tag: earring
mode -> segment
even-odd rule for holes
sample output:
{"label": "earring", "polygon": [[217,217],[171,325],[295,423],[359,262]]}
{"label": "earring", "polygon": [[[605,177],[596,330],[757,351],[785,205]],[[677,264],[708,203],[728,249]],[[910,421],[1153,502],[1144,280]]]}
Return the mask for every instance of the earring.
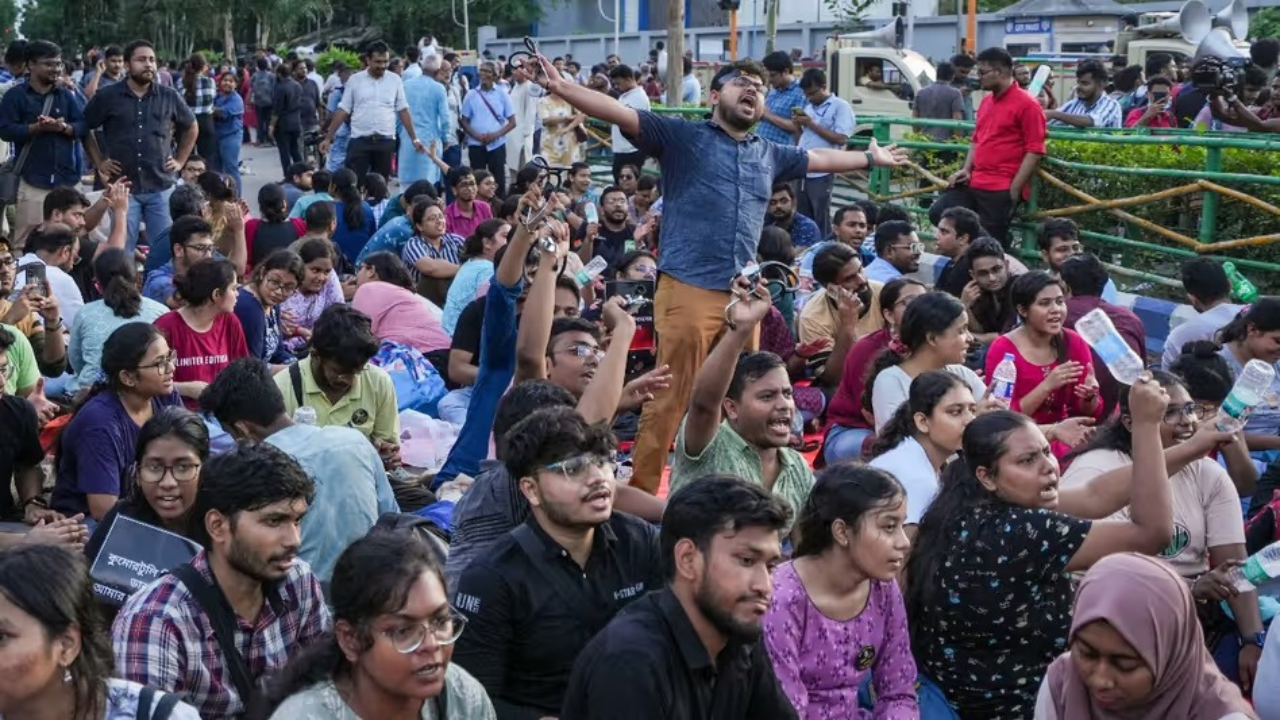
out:
{"label": "earring", "polygon": [[68,667],[64,671],[63,682],[68,684],[73,681],[73,676]]}

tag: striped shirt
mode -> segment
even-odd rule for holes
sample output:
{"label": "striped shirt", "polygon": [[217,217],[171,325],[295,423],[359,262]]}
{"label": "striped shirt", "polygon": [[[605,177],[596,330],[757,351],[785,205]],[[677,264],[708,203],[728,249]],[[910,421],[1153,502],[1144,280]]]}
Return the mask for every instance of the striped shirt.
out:
{"label": "striped shirt", "polygon": [[437,260],[444,260],[456,265],[460,264],[465,238],[452,233],[446,233],[441,237],[439,248],[424,240],[421,235],[414,235],[405,246],[402,252],[402,258],[410,273],[415,283],[421,279],[421,275],[414,265],[417,260],[425,258]]}
{"label": "striped shirt", "polygon": [[[1120,105],[1116,100],[1105,94],[1100,96],[1091,106],[1077,97],[1059,109],[1061,113],[1075,115],[1087,115],[1092,118],[1094,123],[1093,127],[1102,128],[1119,128],[1123,126],[1123,117]],[[1058,120],[1050,120],[1049,125],[1061,127],[1068,125]]]}

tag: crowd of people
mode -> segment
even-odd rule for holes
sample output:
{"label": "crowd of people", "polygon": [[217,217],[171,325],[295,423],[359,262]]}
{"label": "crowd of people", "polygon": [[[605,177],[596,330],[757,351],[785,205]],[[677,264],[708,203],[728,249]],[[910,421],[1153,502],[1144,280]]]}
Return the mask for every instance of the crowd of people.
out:
{"label": "crowd of people", "polygon": [[[696,123],[651,112],[650,75],[667,61],[661,46],[640,72],[614,58],[588,79],[564,57],[482,64],[471,88],[449,52],[364,47],[362,69],[340,67],[325,81],[306,62],[258,52],[254,73],[220,72],[217,92],[248,97],[209,104],[215,78],[197,55],[168,83],[147,41],[109,49],[85,88],[70,79],[56,44],[18,40],[4,55],[14,79],[0,100],[0,136],[14,143],[21,188],[0,260],[0,515],[31,527],[0,537],[0,714],[7,718],[366,718],[535,719],[1279,717],[1280,641],[1267,639],[1275,588],[1241,589],[1233,574],[1247,556],[1277,540],[1280,476],[1280,380],[1236,432],[1215,422],[1235,379],[1252,360],[1280,367],[1280,298],[1235,305],[1223,266],[1207,257],[1184,264],[1181,281],[1197,316],[1173,328],[1160,355],[1071,220],[1053,219],[1037,228],[1038,270],[1013,257],[1009,222],[1044,152],[1045,125],[1059,117],[1024,91],[1009,53],[994,47],[962,62],[985,90],[966,161],[921,228],[906,207],[868,201],[832,208],[834,175],[909,162],[897,146],[847,149],[855,116],[818,68],[794,77],[788,53],[725,64],[709,83],[710,119]],[[1074,326],[1099,308],[1150,370],[1129,386],[1114,376]],[[257,143],[279,147],[282,179],[243,199],[237,153],[255,125]],[[612,177],[601,188],[583,154],[586,118],[611,125]],[[431,469],[407,465],[409,443],[446,442],[401,420],[426,416],[454,430]],[[927,284],[919,273],[926,228],[947,266]],[[300,157],[306,133],[326,157],[322,168]],[[82,193],[78,163],[89,162],[100,189]],[[995,384],[1011,365],[1006,397]]]}

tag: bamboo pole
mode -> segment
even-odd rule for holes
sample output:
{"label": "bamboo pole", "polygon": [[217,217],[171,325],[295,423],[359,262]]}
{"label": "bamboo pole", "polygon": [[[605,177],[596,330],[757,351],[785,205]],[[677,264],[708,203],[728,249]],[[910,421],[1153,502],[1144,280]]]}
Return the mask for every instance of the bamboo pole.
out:
{"label": "bamboo pole", "polygon": [[1106,210],[1143,204],[1203,191],[1202,186],[1198,183],[1191,183],[1181,186],[1143,195],[1107,200],[1101,200],[1096,203],[1042,211],[1037,214],[1041,217],[1064,217],[1095,210]]}
{"label": "bamboo pole", "polygon": [[[1198,249],[1200,245],[1198,241],[1185,235],[1162,227],[1143,218],[1138,217],[1127,212],[1113,209],[1105,211],[1114,216],[1137,225],[1142,228],[1163,236],[1190,247]],[[1051,175],[1043,169],[1039,169],[1039,174],[1041,178],[1065,192],[1087,202],[1099,204],[1099,200],[1075,188],[1069,184]],[[1043,216],[1039,213],[1034,218]]]}

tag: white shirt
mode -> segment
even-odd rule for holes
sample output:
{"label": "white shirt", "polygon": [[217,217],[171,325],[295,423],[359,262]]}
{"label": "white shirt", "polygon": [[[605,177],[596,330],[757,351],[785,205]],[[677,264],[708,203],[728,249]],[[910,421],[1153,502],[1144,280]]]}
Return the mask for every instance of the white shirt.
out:
{"label": "white shirt", "polygon": [[702,90],[700,82],[695,75],[690,74],[683,78],[681,92],[681,105],[688,103],[700,103],[701,99]]}
{"label": "white shirt", "polygon": [[1186,343],[1204,340],[1212,340],[1215,333],[1231,321],[1241,310],[1242,306],[1224,302],[1180,324],[1171,330],[1166,339],[1162,356],[1162,368],[1167,371],[1181,353],[1181,349]]}
{"label": "white shirt", "polygon": [[[640,86],[637,85],[630,90],[620,96],[617,100],[624,106],[640,111],[650,111],[650,102],[648,96]],[[613,154],[623,154],[637,152],[637,148],[625,139],[619,127],[615,125],[611,129]]]}
{"label": "white shirt", "polygon": [[[875,378],[872,393],[872,401],[876,432],[879,433],[890,420],[901,405],[907,401],[912,381],[900,367],[894,366],[881,371]],[[985,385],[974,371],[963,365],[953,364],[945,366],[945,370],[958,377],[969,385],[975,401],[980,401],[985,393]]]}
{"label": "white shirt", "polygon": [[365,70],[351,76],[347,82],[339,107],[350,115],[351,139],[355,139],[375,135],[393,139],[396,131],[396,112],[409,109],[400,77],[388,71],[380,78],[375,80]]}
{"label": "white shirt", "polygon": [[416,62],[408,62],[401,75],[402,81],[406,81],[422,75],[423,71],[420,65]]}
{"label": "white shirt", "polygon": [[886,471],[895,476],[904,488],[907,504],[905,525],[918,524],[937,493],[939,484],[938,469],[934,467],[923,446],[914,438],[908,437],[892,449],[867,463],[872,467]]}
{"label": "white shirt", "polygon": [[19,260],[12,299],[26,286],[26,277],[25,268],[36,264],[45,266],[48,285],[58,302],[64,327],[64,332],[68,332],[78,312],[85,304],[78,286],[72,277],[60,268],[47,264],[34,253],[28,253]]}
{"label": "white shirt", "polygon": [[517,139],[527,137],[531,137],[539,126],[538,111],[539,102],[543,94],[540,87],[529,81],[512,84],[509,95],[516,120],[516,125],[511,134]]}

